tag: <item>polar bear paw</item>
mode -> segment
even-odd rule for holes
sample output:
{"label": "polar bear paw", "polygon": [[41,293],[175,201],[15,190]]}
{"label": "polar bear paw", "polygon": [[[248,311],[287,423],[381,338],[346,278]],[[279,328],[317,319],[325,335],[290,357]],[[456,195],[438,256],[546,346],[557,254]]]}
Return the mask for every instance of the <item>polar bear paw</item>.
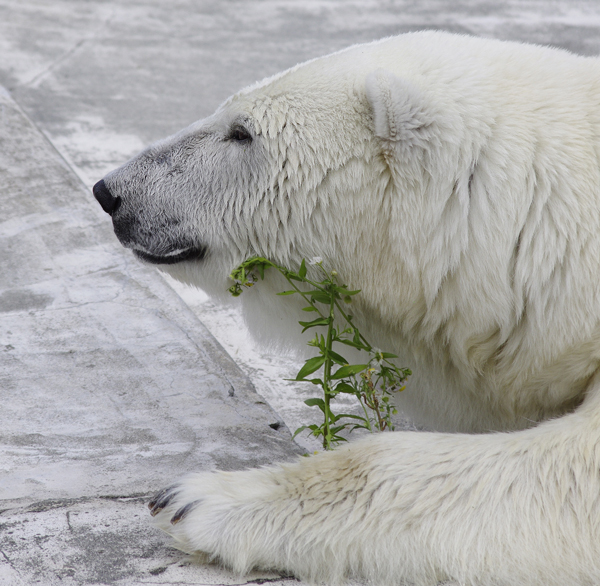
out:
{"label": "polar bear paw", "polygon": [[159,492],[148,505],[156,525],[169,534],[174,540],[175,547],[189,554],[202,554],[207,560],[217,560],[239,573],[245,573],[254,568],[303,571],[299,568],[292,568],[284,561],[283,548],[280,540],[282,525],[273,521],[280,518],[281,491],[274,477],[277,471],[269,468],[239,472],[199,473],[186,477],[178,483]]}
{"label": "polar bear paw", "polygon": [[[333,584],[350,575],[364,572],[364,559],[361,563],[361,548],[368,548],[358,532],[368,510],[369,493],[364,495],[365,503],[356,502],[362,499],[356,480],[351,481],[357,469],[348,462],[349,451],[342,449],[301,459],[294,463],[244,471],[200,473],[192,475],[158,493],[148,505],[157,525],[173,537],[176,547],[188,553],[203,553],[205,558],[220,562],[242,575],[253,569],[273,570],[313,582]],[[364,476],[359,474],[358,485],[365,482]]]}
{"label": "polar bear paw", "polygon": [[170,535],[174,540],[174,544],[178,549],[191,554],[199,553],[208,554],[210,559],[220,557],[223,547],[220,543],[226,535],[227,521],[239,506],[234,495],[223,489],[216,474],[200,473],[189,476],[157,493],[148,505],[156,525]]}

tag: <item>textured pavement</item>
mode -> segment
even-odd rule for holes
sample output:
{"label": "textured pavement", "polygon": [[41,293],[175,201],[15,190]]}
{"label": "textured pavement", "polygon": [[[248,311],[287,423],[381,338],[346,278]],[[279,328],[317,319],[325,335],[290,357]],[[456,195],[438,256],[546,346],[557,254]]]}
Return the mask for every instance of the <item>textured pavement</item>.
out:
{"label": "textured pavement", "polygon": [[[119,247],[102,212],[89,202],[89,193],[45,138],[6,93],[0,94],[0,172],[2,176],[0,238],[0,500],[0,584],[101,584],[124,580],[125,585],[160,574],[162,583],[196,579],[200,576],[167,547],[165,536],[150,528],[145,503],[151,493],[190,471],[204,469],[239,469],[293,457],[301,452],[275,412],[257,395],[248,379],[157,272],[143,266]],[[208,583],[223,582],[219,571]]]}
{"label": "textured pavement", "polygon": [[[250,83],[296,63],[352,44],[412,30],[434,28],[483,36],[556,45],[588,56],[600,53],[600,3],[596,0],[423,1],[355,0],[231,0],[227,2],[190,1],[0,0],[0,84],[7,90],[0,92],[0,509],[0,585],[197,584],[292,583],[291,579],[265,574],[237,577],[213,566],[205,566],[169,548],[168,539],[151,527],[145,505],[148,495],[177,477],[198,469],[236,469],[292,458],[302,451],[291,439],[281,414],[273,411],[194,313],[154,269],[143,266],[117,244],[108,220],[88,191],[97,179],[151,142],[211,113],[229,94]],[[210,318],[218,338],[219,318]]]}

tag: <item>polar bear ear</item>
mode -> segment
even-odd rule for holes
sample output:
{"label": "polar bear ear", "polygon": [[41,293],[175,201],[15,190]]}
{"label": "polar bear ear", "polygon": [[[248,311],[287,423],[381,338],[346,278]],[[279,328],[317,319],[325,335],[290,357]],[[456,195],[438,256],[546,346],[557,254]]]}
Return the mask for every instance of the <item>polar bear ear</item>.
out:
{"label": "polar bear ear", "polygon": [[379,69],[368,75],[366,82],[366,95],[373,111],[375,135],[386,141],[407,147],[416,146],[424,147],[434,133],[435,117],[423,92],[408,81],[400,78],[385,70]]}

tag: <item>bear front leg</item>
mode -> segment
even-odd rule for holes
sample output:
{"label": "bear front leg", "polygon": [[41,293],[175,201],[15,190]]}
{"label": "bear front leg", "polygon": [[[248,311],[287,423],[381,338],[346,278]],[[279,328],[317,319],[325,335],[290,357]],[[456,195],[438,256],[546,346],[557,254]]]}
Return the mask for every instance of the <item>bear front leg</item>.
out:
{"label": "bear front leg", "polygon": [[242,574],[254,567],[279,570],[312,582],[333,584],[351,576],[369,579],[375,584],[432,586],[446,582],[472,586],[588,586],[600,584],[600,420],[598,408],[589,405],[578,412],[525,431],[479,435],[403,432],[374,435],[339,449],[306,458],[296,463],[247,471],[195,474],[157,496],[150,506],[160,527],[172,535],[180,548],[188,552],[203,551]]}

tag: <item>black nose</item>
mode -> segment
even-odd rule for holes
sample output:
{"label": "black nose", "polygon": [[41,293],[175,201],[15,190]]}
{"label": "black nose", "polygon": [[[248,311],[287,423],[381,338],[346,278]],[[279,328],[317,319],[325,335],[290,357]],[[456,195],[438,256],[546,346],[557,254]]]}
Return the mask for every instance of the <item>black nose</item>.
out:
{"label": "black nose", "polygon": [[121,198],[113,196],[105,184],[104,180],[101,180],[95,184],[93,188],[93,194],[105,212],[112,216],[118,209],[121,203]]}

